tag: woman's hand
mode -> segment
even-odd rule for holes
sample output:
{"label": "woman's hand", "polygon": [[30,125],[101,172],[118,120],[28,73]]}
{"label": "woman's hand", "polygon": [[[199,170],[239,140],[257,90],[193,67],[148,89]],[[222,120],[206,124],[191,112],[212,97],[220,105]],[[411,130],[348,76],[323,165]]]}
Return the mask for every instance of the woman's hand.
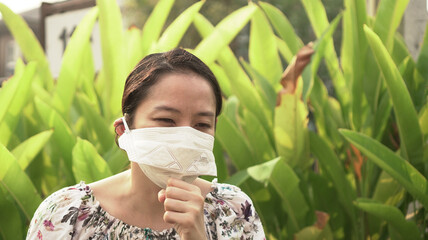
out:
{"label": "woman's hand", "polygon": [[165,222],[173,224],[181,239],[186,240],[195,240],[206,239],[206,233],[204,221],[204,198],[201,194],[200,188],[196,186],[177,179],[169,178],[166,190],[161,190],[158,194],[158,200],[164,203],[165,212],[163,218]]}

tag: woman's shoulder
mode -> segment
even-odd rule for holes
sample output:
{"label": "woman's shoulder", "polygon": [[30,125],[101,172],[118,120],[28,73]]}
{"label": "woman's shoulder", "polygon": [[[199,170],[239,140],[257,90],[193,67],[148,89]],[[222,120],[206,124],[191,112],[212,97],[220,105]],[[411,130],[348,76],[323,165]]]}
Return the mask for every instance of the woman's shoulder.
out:
{"label": "woman's shoulder", "polygon": [[241,204],[252,204],[252,202],[249,196],[238,187],[230,184],[224,183],[218,183],[216,178],[212,182],[212,190],[207,196],[207,200],[205,201],[211,203],[215,204],[218,203],[222,204],[226,202],[230,204],[237,205],[241,206]]}
{"label": "woman's shoulder", "polygon": [[256,211],[252,201],[249,196],[238,187],[236,186],[224,183],[218,183],[215,178],[212,183],[212,191],[206,196],[205,203],[205,215],[207,219],[207,228],[210,229],[208,234],[215,235],[221,240],[223,236],[226,239],[234,238],[241,239],[264,239],[264,231],[259,217]]}
{"label": "woman's shoulder", "polygon": [[[49,196],[40,204],[33,217],[30,223],[30,226],[27,235],[27,239],[40,239],[40,237],[47,235],[57,237],[58,239],[62,237],[70,237],[73,233],[73,229],[78,217],[78,212],[82,205],[89,205],[93,203],[93,198],[89,187],[83,182],[80,183],[73,186],[66,187],[56,191]],[[64,231],[65,229],[69,229],[69,231]],[[59,229],[62,231],[55,231]]]}

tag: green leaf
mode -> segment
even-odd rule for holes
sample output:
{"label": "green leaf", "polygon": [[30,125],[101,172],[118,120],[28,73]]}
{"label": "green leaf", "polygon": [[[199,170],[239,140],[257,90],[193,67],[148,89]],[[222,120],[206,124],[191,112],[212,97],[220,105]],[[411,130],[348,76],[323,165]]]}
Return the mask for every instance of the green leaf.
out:
{"label": "green leaf", "polygon": [[306,130],[307,126],[307,117],[308,113],[304,104],[300,99],[297,94],[282,94],[281,105],[277,106],[275,110],[275,126],[274,128],[276,148],[279,156],[283,157],[284,161],[294,167],[299,166],[302,170],[308,166],[308,161],[304,157],[307,144],[307,134]]}
{"label": "green leaf", "polygon": [[[345,8],[343,22],[343,30],[342,39],[343,37],[341,52],[341,64],[345,78],[352,84],[352,114],[351,118],[353,129],[360,130],[364,119],[364,109],[367,105],[363,100],[364,88],[363,84],[365,75],[364,72],[364,62],[367,50],[367,42],[363,30],[363,26],[367,21],[367,16],[366,12],[365,1],[345,0]],[[373,82],[372,78],[369,79]]]}
{"label": "green leaf", "polygon": [[152,52],[161,52],[170,50],[178,46],[179,43],[182,38],[192,22],[196,14],[197,14],[204,3],[204,1],[200,1],[195,3],[179,15],[168,27],[164,32],[160,38]]}
{"label": "green leaf", "polygon": [[314,82],[315,77],[317,74],[320,63],[322,58],[325,54],[325,50],[329,42],[332,38],[333,33],[334,33],[339,22],[342,16],[340,13],[332,22],[329,26],[319,38],[315,44],[313,48],[315,52],[312,56],[309,65],[305,67],[305,69],[302,74],[303,84],[302,97],[305,103],[312,89]]}
{"label": "green leaf", "polygon": [[12,136],[21,116],[21,112],[31,96],[31,83],[34,78],[35,73],[37,64],[35,62],[31,62],[21,71],[23,72],[17,74],[5,82],[0,90],[0,129],[2,132],[0,139],[3,144],[7,145],[9,141]]}
{"label": "green leaf", "polygon": [[376,141],[369,137],[362,134],[343,129],[339,131],[346,139],[354,145],[368,157],[368,159],[372,161],[390,175],[402,185],[403,185],[410,194],[418,200],[426,207],[428,207],[428,184],[426,178],[408,162],[377,141]]}
{"label": "green leaf", "polygon": [[225,115],[220,115],[218,118],[218,122],[216,128],[216,137],[219,141],[224,149],[225,149],[231,160],[238,169],[245,169],[255,163],[252,153],[253,152],[248,141],[241,132],[235,124]]}
{"label": "green leaf", "polygon": [[399,209],[393,206],[382,204],[369,199],[364,199],[360,198],[354,203],[357,207],[375,216],[384,220],[393,228],[394,228],[399,235],[401,239],[405,240],[406,239],[415,239],[413,240],[421,239],[419,230],[415,222],[407,221]]}
{"label": "green leaf", "polygon": [[287,224],[289,229],[291,229],[291,235],[301,229],[306,223],[306,217],[310,209],[299,187],[300,180],[293,170],[285,161],[282,160],[277,162],[271,176],[270,182],[280,196],[283,202],[283,205],[288,216]]}
{"label": "green leaf", "polygon": [[257,9],[253,15],[251,21],[250,33],[249,48],[249,57],[250,63],[254,69],[258,72],[264,77],[274,86],[281,80],[282,66],[281,61],[279,57],[277,48],[276,43],[276,38],[272,30],[268,21],[263,13],[261,9]]}
{"label": "green leaf", "polygon": [[134,27],[130,27],[125,33],[125,38],[127,43],[126,46],[126,56],[127,62],[126,67],[127,65],[126,73],[130,73],[132,70],[137,64],[144,56],[142,53],[142,47],[141,45],[142,41],[141,32],[138,28]]}
{"label": "green leaf", "polygon": [[209,67],[212,71],[216,78],[219,83],[222,93],[226,96],[230,96],[231,94],[230,80],[227,75],[223,68],[223,67],[220,66],[214,63],[212,63]]}
{"label": "green leaf", "polygon": [[45,86],[49,89],[51,89],[53,85],[53,79],[49,69],[48,61],[44,53],[44,51],[37,38],[21,16],[12,12],[7,6],[0,2],[0,12],[3,16],[3,20],[13,36],[16,41],[19,45],[22,52],[27,62],[36,61],[38,64],[38,72],[40,75],[40,79],[44,81]]}
{"label": "green leaf", "polygon": [[427,81],[428,77],[428,70],[426,66],[428,66],[428,23],[426,26],[425,33],[422,45],[420,49],[420,51],[417,62],[417,67],[419,71],[425,80]]}
{"label": "green leaf", "polygon": [[0,183],[8,192],[13,198],[15,202],[23,212],[27,220],[30,220],[38,206],[42,202],[41,198],[30,179],[26,174],[21,168],[13,155],[6,149],[7,148],[0,143],[0,163],[2,167],[0,169]]}
{"label": "green leaf", "polygon": [[387,48],[388,50],[392,50],[393,44],[394,35],[401,22],[404,13],[409,2],[409,0],[390,0],[386,1],[380,1],[378,6],[374,24],[374,32],[379,36],[383,43]]}
{"label": "green leaf", "polygon": [[1,89],[0,94],[1,107],[0,108],[0,122],[3,122],[5,117],[12,108],[20,107],[18,111],[23,108],[28,98],[30,88],[31,84],[30,84],[35,72],[36,68],[36,63],[32,62],[25,68],[25,72],[21,75],[17,75],[17,77],[13,77],[6,81]]}
{"label": "green leaf", "polygon": [[98,8],[95,7],[89,11],[76,28],[71,37],[63,56],[60,70],[55,91],[52,102],[55,108],[60,112],[62,116],[68,116],[70,111],[70,107],[73,101],[79,78],[85,63],[83,59],[86,53],[85,45],[89,42],[93,28],[98,16]]}
{"label": "green leaf", "polygon": [[93,142],[99,143],[101,146],[102,152],[106,152],[113,147],[114,141],[114,135],[111,128],[108,127],[104,118],[98,113],[96,111],[94,107],[90,102],[89,99],[82,94],[76,94],[77,102],[81,111],[81,115],[82,115],[89,131],[88,135],[91,137],[89,139]]}
{"label": "green leaf", "polygon": [[122,28],[122,19],[119,7],[116,0],[97,0],[97,4],[99,8],[99,21],[101,44],[103,65],[102,69],[105,85],[102,92],[104,101],[106,103],[104,107],[105,116],[110,120],[120,114],[121,105],[121,101],[124,85],[126,78],[126,66],[125,55],[124,36]]}
{"label": "green leaf", "polygon": [[[340,103],[344,112],[343,116],[347,117],[348,115],[350,101],[350,97],[349,88],[341,70],[339,64],[338,58],[334,48],[333,39],[330,39],[327,44],[325,51],[325,56],[324,56],[328,71],[333,83],[334,88]],[[329,24],[326,12],[321,0],[301,0],[312,26],[315,33],[318,38],[322,35],[324,31],[328,28]]]}
{"label": "green leaf", "polygon": [[18,162],[21,168],[21,169],[25,170],[27,167],[48,142],[53,133],[53,130],[49,130],[40,133],[31,137],[27,139],[14,149],[12,150],[12,154],[14,155]]}
{"label": "green leaf", "polygon": [[24,239],[22,228],[23,224],[22,225],[21,217],[18,210],[13,202],[13,200],[9,199],[10,195],[0,186],[0,210],[1,208],[0,215],[0,239]]}
{"label": "green leaf", "polygon": [[417,115],[408,91],[404,82],[398,70],[381,40],[371,29],[364,25],[364,30],[370,46],[376,59],[377,64],[380,68],[385,80],[389,94],[391,98],[400,134],[401,148],[402,155],[419,170],[423,168],[422,164],[423,150],[423,141],[420,127],[418,123]]}
{"label": "green leaf", "polygon": [[264,102],[266,106],[267,113],[271,116],[273,115],[273,112],[277,102],[277,94],[273,85],[248,63],[242,59],[241,58],[241,63],[244,67],[246,71],[250,74],[251,77],[255,87],[259,94],[261,98]]}
{"label": "green leaf", "polygon": [[215,139],[214,144],[213,152],[215,157],[215,162],[217,169],[217,177],[219,182],[223,182],[229,177],[229,173],[225,157],[224,156],[224,151],[218,139]]}
{"label": "green leaf", "polygon": [[346,175],[343,169],[342,164],[334,152],[321,137],[320,137],[311,131],[309,132],[310,140],[310,148],[311,152],[316,156],[326,176],[332,181],[338,195],[340,203],[342,204],[346,212],[353,222],[356,223],[356,217],[354,208],[352,205],[352,201],[356,199],[356,194],[352,186],[346,177]]}
{"label": "green leaf", "polygon": [[173,0],[160,0],[158,2],[145,23],[142,32],[141,45],[142,43],[142,56],[146,56],[149,52],[153,45],[157,42],[163,27],[166,21],[172,7],[175,1]]}
{"label": "green leaf", "polygon": [[260,7],[261,7],[269,19],[272,25],[281,38],[284,42],[287,48],[295,56],[299,50],[304,46],[301,40],[295,32],[293,27],[289,21],[283,13],[278,9],[272,5],[268,3],[263,2],[259,2]]}
{"label": "green leaf", "polygon": [[207,37],[202,40],[195,49],[195,55],[199,57],[205,64],[209,65],[217,59],[218,55],[223,48],[229,45],[229,44],[248,22],[257,9],[258,8],[254,4],[250,4],[235,11],[222,20],[215,28],[213,32]]}
{"label": "green leaf", "polygon": [[111,171],[108,166],[104,159],[98,154],[94,146],[89,142],[85,140],[78,138],[75,146],[73,149],[73,172],[76,180],[82,180],[86,182],[94,182],[110,176],[112,175]]}
{"label": "green leaf", "polygon": [[239,171],[227,179],[226,179],[225,183],[231,184],[236,186],[240,186],[242,184],[250,177],[246,169]]}
{"label": "green leaf", "polygon": [[[218,54],[217,51],[221,51],[218,57],[218,61],[223,68],[230,81],[231,94],[236,95],[244,106],[251,111],[258,117],[269,137],[272,144],[273,142],[273,134],[270,127],[272,120],[266,114],[265,108],[262,103],[262,100],[257,91],[252,84],[250,80],[234,55],[231,49],[226,44],[222,50],[219,48],[210,54]],[[209,21],[200,14],[196,16],[194,23],[200,34],[206,39],[214,36],[219,35],[217,40],[211,43],[216,45],[218,41],[223,41],[220,34],[226,30],[228,25],[235,26],[235,23],[231,20],[241,21],[242,19],[238,17],[242,15],[246,17],[250,18],[252,13],[247,11],[242,13],[238,12],[244,10],[240,9],[231,14],[219,23],[215,29],[213,27]],[[205,50],[213,48],[207,45]],[[212,55],[208,55],[208,57],[212,57]],[[211,60],[214,61],[215,57]]]}
{"label": "green leaf", "polygon": [[249,167],[247,170],[248,174],[255,180],[264,184],[267,185],[274,169],[276,165],[281,159],[282,158],[278,157],[274,159],[254,166]]}
{"label": "green leaf", "polygon": [[52,107],[38,97],[36,96],[34,102],[38,113],[41,118],[46,126],[55,130],[52,136],[53,143],[58,149],[61,153],[66,165],[65,171],[71,174],[71,170],[72,162],[71,164],[72,156],[72,150],[75,144],[76,140],[70,128],[65,121],[60,115],[59,113],[55,111]]}

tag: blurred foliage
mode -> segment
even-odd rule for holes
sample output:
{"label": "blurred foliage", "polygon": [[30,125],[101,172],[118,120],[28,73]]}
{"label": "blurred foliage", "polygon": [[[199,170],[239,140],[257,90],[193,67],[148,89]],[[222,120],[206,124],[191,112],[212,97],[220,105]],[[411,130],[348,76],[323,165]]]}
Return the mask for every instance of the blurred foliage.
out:
{"label": "blurred foliage", "polygon": [[[160,0],[141,26],[123,30],[122,16],[115,0],[98,0],[96,5],[77,27],[64,53],[59,77],[54,81],[42,48],[22,18],[0,3],[0,9],[6,24],[21,47],[27,63],[19,60],[13,77],[3,84],[0,95],[0,239],[19,239],[24,237],[28,222],[43,198],[62,187],[82,181],[94,181],[122,171],[129,165],[125,155],[114,144],[113,120],[120,116],[120,101],[126,75],[141,58],[150,53],[169,50],[181,45],[202,59],[214,72],[222,88],[225,101],[223,112],[219,117],[216,131],[215,152],[219,181],[238,185],[251,197],[262,220],[268,239],[427,239],[428,167],[428,30],[425,36],[418,59],[412,58],[397,30],[409,0],[380,0],[374,17],[367,16],[365,0],[344,0],[342,12],[328,16],[328,8],[319,0],[300,0],[300,5],[312,28],[315,54],[292,91],[283,92],[282,72],[286,65],[293,63],[303,43],[299,30],[277,6],[262,1],[234,6],[218,19],[206,17],[204,11],[217,11],[206,6],[218,1],[198,2],[184,6],[180,14],[167,20],[171,11],[176,10],[173,0]],[[100,26],[103,66],[99,73],[94,70],[89,41],[92,29],[97,20]],[[243,43],[248,57],[241,58],[240,51],[232,51],[233,42],[242,31],[248,32],[248,45]],[[192,25],[200,36],[199,40],[187,46],[182,40]],[[335,95],[329,94],[323,80],[331,82]],[[318,74],[323,61],[326,75]],[[282,104],[275,104],[279,94]],[[309,23],[302,28],[309,32]],[[341,37],[338,41],[334,36],[339,33]],[[313,118],[310,126],[308,116]]]}

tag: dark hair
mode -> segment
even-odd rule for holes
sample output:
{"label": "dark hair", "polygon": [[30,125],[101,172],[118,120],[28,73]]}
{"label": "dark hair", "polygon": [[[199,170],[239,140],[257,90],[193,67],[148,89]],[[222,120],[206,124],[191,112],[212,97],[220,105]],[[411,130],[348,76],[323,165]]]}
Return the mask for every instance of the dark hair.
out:
{"label": "dark hair", "polygon": [[190,71],[199,75],[208,81],[212,88],[216,99],[216,117],[220,114],[222,106],[222,100],[221,91],[217,80],[212,72],[205,63],[204,63],[198,58],[184,49],[177,48],[167,52],[151,54],[143,58],[136,66],[126,79],[122,100],[122,112],[129,124],[133,126],[133,123],[135,112],[140,103],[147,97],[151,87],[156,84],[157,80],[162,74],[178,72],[183,73]]}

